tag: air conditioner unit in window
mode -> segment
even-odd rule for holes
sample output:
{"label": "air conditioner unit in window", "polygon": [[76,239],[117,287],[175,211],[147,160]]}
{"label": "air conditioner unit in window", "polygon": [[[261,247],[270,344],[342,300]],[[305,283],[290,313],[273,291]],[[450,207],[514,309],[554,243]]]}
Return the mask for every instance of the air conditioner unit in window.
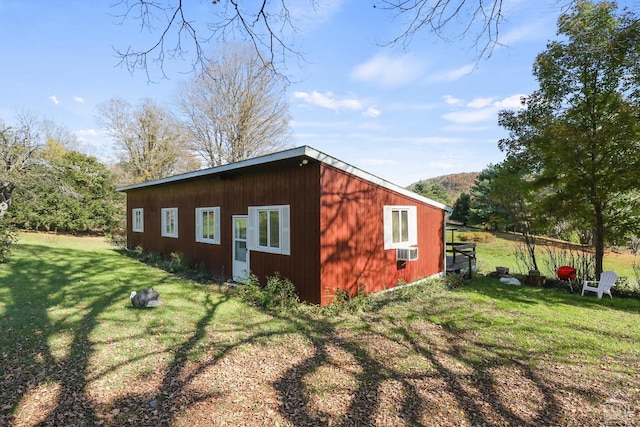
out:
{"label": "air conditioner unit in window", "polygon": [[416,247],[411,247],[409,248],[397,248],[396,251],[396,257],[397,261],[413,261],[418,259],[418,248]]}

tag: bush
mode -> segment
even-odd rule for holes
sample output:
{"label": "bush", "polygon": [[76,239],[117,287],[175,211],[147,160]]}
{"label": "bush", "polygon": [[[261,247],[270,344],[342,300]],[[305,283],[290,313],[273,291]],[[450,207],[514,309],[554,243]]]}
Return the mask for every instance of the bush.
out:
{"label": "bush", "polygon": [[143,260],[145,256],[145,252],[143,247],[139,245],[138,245],[134,248],[133,252],[133,256],[138,259],[141,260]]}
{"label": "bush", "polygon": [[121,229],[117,229],[119,230],[114,230],[110,233],[105,234],[105,238],[107,242],[118,249],[123,250],[127,248],[127,236],[125,230]]}
{"label": "bush", "polygon": [[455,289],[460,287],[464,285],[465,284],[465,280],[463,275],[461,274],[447,274],[443,279],[443,284],[449,289]]}
{"label": "bush", "polygon": [[297,290],[290,280],[286,278],[282,278],[276,271],[275,275],[267,278],[267,284],[262,288],[256,275],[251,275],[247,284],[239,287],[238,292],[241,298],[245,301],[255,306],[269,310],[280,311],[286,311],[295,308],[299,305],[299,296]]}
{"label": "bush", "polygon": [[375,304],[373,300],[365,294],[365,286],[360,286],[356,295],[352,296],[348,290],[342,289],[335,289],[334,297],[332,301],[323,308],[322,311],[327,314],[338,314],[344,312],[356,313],[357,312],[367,312],[372,310]]}
{"label": "bush", "polygon": [[18,235],[15,227],[9,225],[4,221],[0,221],[0,263],[6,262],[11,251],[13,243],[15,243],[18,239]]}
{"label": "bush", "polygon": [[611,290],[612,294],[622,297],[629,297],[640,298],[640,284],[631,280],[627,277],[619,277],[617,281],[615,286]]}
{"label": "bush", "polygon": [[184,253],[180,252],[172,252],[167,260],[168,264],[165,269],[170,272],[175,273],[188,271],[190,268],[190,263],[188,259]]}

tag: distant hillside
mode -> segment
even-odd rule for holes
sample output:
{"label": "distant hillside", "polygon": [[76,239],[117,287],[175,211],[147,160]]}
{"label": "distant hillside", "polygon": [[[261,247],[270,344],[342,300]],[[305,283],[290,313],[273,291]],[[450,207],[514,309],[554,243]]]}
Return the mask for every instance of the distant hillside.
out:
{"label": "distant hillside", "polygon": [[475,185],[475,181],[480,172],[468,172],[466,173],[461,173],[445,175],[437,177],[425,179],[410,185],[406,188],[413,190],[416,184],[421,183],[426,183],[430,185],[440,185],[445,191],[453,204],[462,192],[470,194],[470,188]]}

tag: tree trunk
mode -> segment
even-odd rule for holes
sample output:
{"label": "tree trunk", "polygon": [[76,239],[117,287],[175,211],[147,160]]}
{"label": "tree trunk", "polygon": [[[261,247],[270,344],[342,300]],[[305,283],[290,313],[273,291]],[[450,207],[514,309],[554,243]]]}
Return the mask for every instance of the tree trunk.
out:
{"label": "tree trunk", "polygon": [[0,218],[4,216],[8,210],[11,204],[11,199],[12,193],[15,187],[15,185],[11,182],[2,182],[0,185]]}
{"label": "tree trunk", "polygon": [[595,261],[595,279],[598,281],[603,270],[603,263],[605,244],[605,239],[604,220],[603,216],[602,207],[600,204],[596,204],[595,207],[596,221],[596,225],[594,235]]}
{"label": "tree trunk", "polygon": [[537,263],[535,252],[536,244],[535,237],[529,232],[528,228],[523,234],[525,238],[525,242],[527,247],[533,271],[534,270],[539,270]]}

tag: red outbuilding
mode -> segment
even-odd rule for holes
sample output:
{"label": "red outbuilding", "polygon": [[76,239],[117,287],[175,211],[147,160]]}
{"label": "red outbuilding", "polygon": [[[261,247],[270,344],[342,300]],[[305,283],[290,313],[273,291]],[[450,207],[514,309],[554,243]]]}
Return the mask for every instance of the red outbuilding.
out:
{"label": "red outbuilding", "polygon": [[302,300],[324,305],[330,302],[338,289],[354,294],[361,290],[372,293],[425,278],[441,276],[445,271],[445,217],[451,212],[449,207],[421,196],[307,146],[303,146],[260,157],[212,168],[118,188],[127,194],[127,239],[129,249],[141,247],[144,251],[164,255],[183,253],[187,259],[221,280],[246,281],[249,274],[254,274],[263,281],[277,272],[296,286]]}

